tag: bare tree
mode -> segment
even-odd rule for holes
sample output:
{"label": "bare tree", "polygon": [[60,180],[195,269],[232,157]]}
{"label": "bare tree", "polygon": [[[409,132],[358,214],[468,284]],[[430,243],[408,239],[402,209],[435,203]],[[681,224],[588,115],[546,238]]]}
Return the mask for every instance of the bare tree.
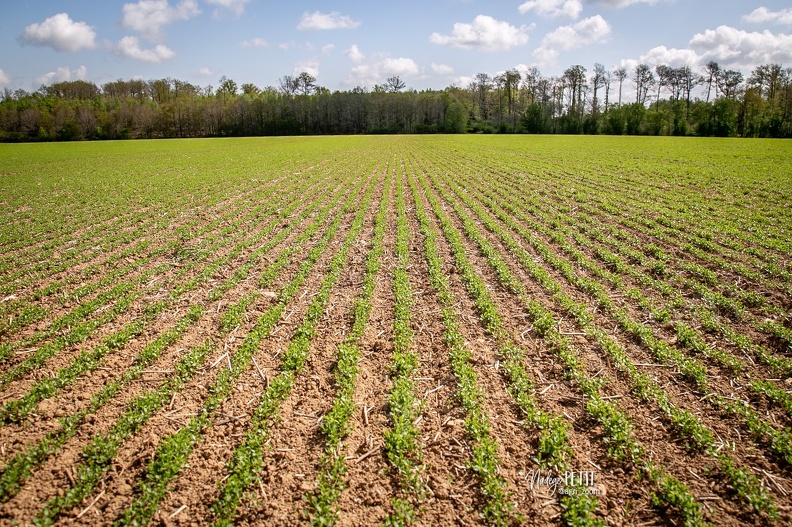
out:
{"label": "bare tree", "polygon": [[705,70],[705,82],[707,85],[707,95],[706,102],[709,102],[711,91],[713,84],[716,84],[716,97],[717,95],[717,78],[720,73],[720,68],[717,62],[711,61],[706,64]]}
{"label": "bare tree", "polygon": [[654,76],[648,65],[644,64],[638,64],[634,71],[635,77],[633,79],[636,85],[636,101],[645,105],[649,90],[654,86],[655,82]]}
{"label": "bare tree", "polygon": [[570,113],[576,114],[578,113],[582,114],[582,95],[586,80],[586,68],[580,65],[575,65],[565,70],[563,77],[566,82],[570,97]]}
{"label": "bare tree", "polygon": [[694,88],[704,82],[704,78],[700,75],[694,73],[687,65],[679,69],[681,92],[685,97],[688,111],[689,111],[691,100],[691,93]]}
{"label": "bare tree", "polygon": [[486,73],[478,73],[475,78],[476,79],[473,84],[476,90],[480,113],[483,120],[488,120],[489,114],[488,95],[493,86],[493,79]]}
{"label": "bare tree", "polygon": [[522,87],[529,97],[531,103],[536,102],[538,85],[541,77],[540,71],[535,67],[530,67],[526,73],[523,80]]}
{"label": "bare tree", "polygon": [[609,107],[609,94],[613,78],[612,71],[606,70],[604,74],[605,99],[604,102],[604,110],[607,114]]}
{"label": "bare tree", "polygon": [[728,99],[734,99],[743,81],[743,75],[741,72],[734,70],[721,70],[719,75],[716,78],[717,85],[720,92]]}
{"label": "bare tree", "polygon": [[399,76],[392,76],[387,79],[385,85],[386,91],[393,93],[399,92],[406,87],[406,83],[401,80]]}
{"label": "bare tree", "polygon": [[290,75],[286,75],[278,79],[278,87],[284,94],[289,95],[294,95],[299,87],[299,81],[294,77]]}
{"label": "bare tree", "polygon": [[628,74],[625,67],[620,67],[613,71],[614,77],[618,80],[619,88],[618,105],[621,106],[622,102],[622,89],[623,83],[627,78]]}
{"label": "bare tree", "polygon": [[[597,94],[599,89],[605,85],[607,72],[602,64],[596,62],[594,68],[594,73],[590,79],[593,92],[592,109],[592,114],[595,115],[598,113],[598,103]],[[606,95],[606,102],[607,100],[607,93]]]}
{"label": "bare tree", "polygon": [[758,89],[760,97],[765,94],[769,102],[775,102],[776,97],[782,90],[783,85],[787,82],[788,78],[787,72],[783,70],[781,64],[767,64],[756,67],[751,74],[748,80],[748,84]]}
{"label": "bare tree", "polygon": [[673,69],[665,65],[658,65],[655,67],[655,71],[657,74],[657,88],[656,107],[656,111],[659,110],[660,93],[662,88],[671,84],[673,73]]}
{"label": "bare tree", "polygon": [[295,91],[300,91],[304,95],[309,95],[315,91],[316,87],[316,78],[307,72],[304,71],[299,74],[295,80],[296,84],[296,88]]}
{"label": "bare tree", "polygon": [[681,94],[683,89],[683,82],[685,74],[684,67],[679,68],[670,68],[670,71],[668,79],[668,88],[670,92],[672,101],[677,101],[681,98]]}
{"label": "bare tree", "polygon": [[515,95],[517,94],[521,77],[520,73],[516,69],[512,69],[505,72],[498,78],[499,84],[503,86],[504,93],[506,97],[507,105],[507,111],[510,119],[514,116],[514,109]]}

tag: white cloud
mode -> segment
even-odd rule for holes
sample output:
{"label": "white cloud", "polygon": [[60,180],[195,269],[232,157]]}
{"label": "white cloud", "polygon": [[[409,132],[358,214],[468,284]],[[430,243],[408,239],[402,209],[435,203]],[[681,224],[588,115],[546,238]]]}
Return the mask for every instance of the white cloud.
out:
{"label": "white cloud", "polygon": [[267,41],[262,38],[259,37],[243,41],[240,45],[243,47],[267,47],[268,45]]}
{"label": "white cloud", "polygon": [[433,71],[437,74],[442,75],[451,75],[454,71],[452,67],[447,65],[441,64],[431,63],[431,67]]}
{"label": "white cloud", "polygon": [[214,76],[214,73],[210,68],[206,67],[202,67],[195,73],[199,76],[204,77],[209,77]]}
{"label": "white cloud", "polygon": [[323,55],[330,55],[335,48],[335,44],[327,44],[321,48],[321,51]]}
{"label": "white cloud", "polygon": [[700,64],[700,58],[696,52],[690,49],[686,48],[679,49],[675,48],[666,48],[666,46],[658,46],[641,55],[638,63],[644,63],[651,66],[664,65],[676,68],[684,66],[688,66],[692,68],[697,68]]}
{"label": "white cloud", "polygon": [[360,26],[360,21],[353,21],[348,15],[342,15],[338,12],[322,13],[319,10],[312,13],[304,13],[296,29],[305,30],[319,30],[342,29],[352,29]]}
{"label": "white cloud", "polygon": [[123,14],[122,25],[127,28],[139,32],[151,40],[159,41],[162,37],[162,27],[178,20],[187,20],[201,13],[196,0],[183,0],[175,7],[171,7],[167,0],[140,0],[136,3],[127,3],[122,6]]}
{"label": "white cloud", "polygon": [[581,12],[583,7],[580,0],[528,0],[519,6],[520,13],[524,14],[530,11],[534,11],[539,15],[544,17],[577,19]]}
{"label": "white cloud", "polygon": [[416,63],[412,59],[406,58],[398,58],[394,59],[388,58],[381,62],[381,69],[382,73],[389,76],[398,75],[415,75],[419,73],[419,69]]}
{"label": "white cloud", "polygon": [[121,39],[115,48],[117,52],[123,56],[150,63],[157,63],[172,58],[176,53],[166,46],[160,44],[151,49],[141,49],[138,37],[132,36],[126,36]]}
{"label": "white cloud", "polygon": [[652,5],[656,4],[660,0],[587,0],[588,3],[597,4],[601,4],[613,8],[621,8],[629,6],[635,4],[643,3]]}
{"label": "white cloud", "polygon": [[607,21],[598,14],[584,19],[572,25],[562,26],[544,36],[539,47],[532,53],[538,63],[544,65],[553,63],[560,52],[604,41],[611,32],[611,28]]}
{"label": "white cloud", "polygon": [[783,64],[792,62],[792,35],[774,34],[768,31],[758,32],[748,32],[727,26],[719,26],[718,28],[695,34],[689,43],[689,47],[680,49],[660,46],[651,49],[636,59],[621,60],[620,65],[626,68],[631,77],[635,67],[639,64],[644,63],[652,67],[663,64],[673,67],[689,66],[694,71],[701,70],[709,61],[715,61],[723,68],[739,70],[747,75],[758,65],[770,63],[779,63]]}
{"label": "white cloud", "polygon": [[475,77],[471,76],[459,76],[454,79],[451,84],[460,88],[467,88],[475,81]]}
{"label": "white cloud", "polygon": [[477,15],[471,24],[465,23],[455,23],[451,35],[442,35],[434,32],[430,37],[430,42],[464,49],[481,48],[488,51],[503,50],[524,44],[528,41],[528,30],[527,26],[516,27],[506,22],[497,20],[487,15]]}
{"label": "white cloud", "polygon": [[20,40],[24,43],[39,46],[47,46],[59,51],[75,52],[85,48],[94,48],[96,34],[93,29],[84,22],[74,22],[67,13],[60,13],[46,19],[41,23],[36,23],[28,25],[20,36]]}
{"label": "white cloud", "polygon": [[[641,64],[645,64],[654,70],[655,66],[662,65],[677,68],[684,66],[688,66],[694,71],[702,69],[705,64],[700,56],[693,50],[686,48],[667,48],[664,46],[657,46],[644,53],[637,59],[629,59],[621,60],[619,66],[624,67],[628,73],[628,82],[632,82],[632,78],[636,67]],[[629,92],[625,91],[626,100],[634,100],[634,97],[630,98]]]}
{"label": "white cloud", "polygon": [[357,86],[370,86],[382,82],[387,78],[393,76],[405,77],[406,76],[417,75],[420,71],[418,66],[412,59],[399,57],[401,58],[384,58],[368,64],[363,64],[353,67],[349,76],[345,79],[344,83],[348,85]]}
{"label": "white cloud", "polygon": [[279,43],[278,46],[281,49],[285,51],[295,46],[295,43],[296,42],[293,41],[289,42]]}
{"label": "white cloud", "polygon": [[689,47],[697,53],[703,63],[713,60],[727,66],[751,69],[759,65],[769,63],[776,63],[787,64],[792,62],[792,35],[776,34],[766,30],[762,32],[749,32],[728,26],[722,25],[713,30],[707,30],[702,33],[695,34],[689,43]]}
{"label": "white cloud", "polygon": [[345,54],[350,57],[351,60],[356,63],[361,63],[365,59],[365,55],[359,50],[357,44],[353,44],[349,49],[345,51]]}
{"label": "white cloud", "polygon": [[781,9],[780,11],[771,11],[765,7],[759,7],[749,14],[742,17],[744,21],[752,23],[765,23],[770,22],[778,24],[792,24],[792,8]]}
{"label": "white cloud", "polygon": [[71,70],[68,66],[60,67],[55,71],[49,72],[39,77],[35,81],[37,85],[48,85],[53,83],[70,81],[75,80],[84,80],[87,76],[87,69],[83,64],[74,70]]}
{"label": "white cloud", "polygon": [[208,4],[217,6],[228,9],[238,15],[240,15],[244,12],[246,4],[251,0],[205,0]]}
{"label": "white cloud", "polygon": [[306,72],[315,78],[319,76],[319,62],[315,60],[310,60],[306,61],[298,62],[295,66],[293,70],[293,75],[296,76],[303,72]]}
{"label": "white cloud", "polygon": [[9,76],[1,69],[0,70],[0,86],[7,86],[11,84],[11,80]]}

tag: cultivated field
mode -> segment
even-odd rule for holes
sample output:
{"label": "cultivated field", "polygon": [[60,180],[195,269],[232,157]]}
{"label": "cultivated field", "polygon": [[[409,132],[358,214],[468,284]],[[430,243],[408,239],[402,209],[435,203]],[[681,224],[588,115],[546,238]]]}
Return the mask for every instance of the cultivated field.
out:
{"label": "cultivated field", "polygon": [[587,525],[790,525],[792,513],[792,142],[655,138],[487,136],[430,137],[367,137],[236,139],[20,145],[0,145],[0,520],[19,525],[391,525],[554,524]]}

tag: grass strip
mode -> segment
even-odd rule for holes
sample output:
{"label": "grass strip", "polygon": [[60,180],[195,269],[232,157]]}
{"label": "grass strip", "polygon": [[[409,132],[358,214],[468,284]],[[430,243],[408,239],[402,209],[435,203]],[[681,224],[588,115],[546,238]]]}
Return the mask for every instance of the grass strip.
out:
{"label": "grass strip", "polygon": [[[655,401],[670,418],[675,427],[691,446],[701,448],[718,459],[724,472],[730,476],[733,485],[742,499],[753,505],[758,503],[772,518],[776,513],[775,507],[758,480],[743,469],[736,470],[732,460],[724,454],[719,454],[712,433],[689,412],[675,407],[666,394],[644,374],[638,372],[622,348],[604,332],[591,324],[592,317],[583,315],[574,317],[582,329],[593,338],[615,359],[617,367],[628,374],[635,390],[642,399]],[[587,382],[578,360],[570,350],[568,340],[560,334],[553,323],[551,314],[540,305],[532,301],[527,306],[534,322],[534,326],[540,334],[546,335],[550,333],[556,351],[588,397],[587,410],[593,413],[609,433],[613,442],[608,453],[624,460],[624,454],[636,451],[630,444],[631,428],[628,416],[621,416],[611,402],[602,400],[598,394],[601,382]],[[566,303],[560,288],[511,237],[506,231],[492,221],[476,203],[449,182],[455,192],[476,214],[488,230],[498,235],[526,269],[562,306]],[[682,513],[693,518],[700,517],[695,508],[686,506]],[[747,477],[755,486],[741,484]],[[456,206],[460,215],[465,215],[460,207]],[[497,215],[504,221],[510,217]],[[677,485],[671,485],[668,489],[676,489]]]}
{"label": "grass strip", "polygon": [[[232,210],[216,217],[206,225],[194,231],[194,224],[201,222],[203,217],[197,217],[190,222],[175,229],[171,234],[171,238],[177,240],[154,249],[146,256],[103,275],[101,279],[93,283],[84,283],[92,276],[99,273],[101,266],[113,266],[118,262],[130,259],[150,245],[150,241],[142,241],[130,249],[126,249],[119,254],[111,256],[101,265],[95,264],[79,273],[70,273],[66,279],[54,282],[33,292],[30,296],[35,300],[57,293],[60,302],[75,301],[108,284],[115,284],[119,277],[123,277],[145,265],[149,261],[158,256],[171,254],[177,258],[189,257],[189,264],[193,265],[200,259],[201,254],[211,252],[221,245],[228,242],[227,235],[238,234],[241,226],[247,222],[254,221],[263,211],[270,212],[277,210],[277,204],[260,200],[260,204],[240,215],[237,210]],[[29,348],[38,341],[51,335],[60,329],[75,324],[75,318],[71,313],[53,322],[41,335],[34,335],[32,339],[26,339],[24,345]],[[201,246],[210,245],[205,249],[184,249],[184,241],[193,238],[201,238],[204,234],[214,230],[225,223],[229,223],[219,234],[203,241]],[[17,300],[13,306],[3,305],[3,319],[6,320],[6,310],[11,307],[21,308],[23,312],[38,306],[31,306],[22,300]],[[269,200],[279,189],[273,186],[262,195],[262,200]],[[69,293],[64,291],[64,286],[73,282],[80,282],[81,286]],[[143,233],[137,235],[133,232],[120,234],[125,238],[137,241]],[[23,325],[18,316],[11,322],[17,329]],[[12,348],[0,347],[0,358]],[[296,188],[305,187],[310,180],[300,181]],[[278,199],[283,200],[288,194],[281,191]],[[39,309],[38,318],[49,311]],[[26,316],[25,324],[36,321]],[[105,238],[114,241],[117,235],[108,237],[105,233]],[[76,308],[85,314],[93,311]],[[4,320],[0,325],[0,333],[3,332]],[[58,271],[51,269],[51,274]],[[216,243],[209,245],[210,241]]]}
{"label": "grass strip", "polygon": [[[71,384],[80,376],[97,368],[102,358],[111,351],[123,347],[130,338],[137,335],[166,308],[185,293],[211,278],[221,266],[231,261],[246,247],[267,234],[279,224],[274,220],[266,230],[260,231],[259,235],[237,244],[229,254],[216,260],[206,267],[196,276],[176,287],[169,293],[168,301],[159,301],[146,307],[144,317],[132,322],[106,339],[104,343],[97,347],[91,352],[83,352],[68,366],[58,371],[55,377],[42,380],[35,384],[31,390],[20,399],[9,402],[0,409],[0,422],[19,421],[25,418],[41,400],[50,397],[66,386]],[[276,237],[278,241],[287,235],[290,229],[283,228]],[[231,282],[226,282],[225,287],[230,288],[242,275],[235,275]],[[292,229],[296,224],[296,220],[291,223]],[[120,308],[117,306],[108,316]],[[32,358],[38,358],[38,353]],[[48,353],[55,353],[51,349]]]}
{"label": "grass strip", "polygon": [[[145,525],[156,511],[158,505],[167,492],[169,483],[182,469],[194,447],[200,440],[204,432],[212,423],[212,418],[220,406],[231,393],[236,379],[248,368],[262,340],[268,336],[280,319],[287,304],[291,301],[305,281],[327,245],[338,229],[343,215],[339,213],[317,245],[312,248],[301,263],[297,273],[279,293],[277,303],[269,308],[257,321],[254,328],[247,334],[231,361],[231,368],[220,372],[216,381],[210,388],[210,396],[205,402],[199,415],[192,418],[186,426],[161,441],[143,479],[139,485],[139,496],[113,525]],[[344,210],[349,209],[362,184],[362,181],[349,195]]]}
{"label": "grass strip", "polygon": [[[422,185],[454,255],[456,266],[461,272],[462,280],[481,315],[486,331],[499,342],[499,355],[503,360],[503,366],[509,381],[507,389],[519,406],[528,423],[539,429],[539,443],[537,449],[537,461],[541,467],[556,470],[561,473],[569,470],[568,459],[572,452],[568,439],[569,426],[560,416],[549,414],[541,409],[535,397],[533,380],[524,367],[524,351],[514,343],[502,324],[502,318],[487,287],[469,262],[459,231],[454,228],[428,184],[421,180]],[[431,176],[435,184],[435,188],[447,202],[451,203],[458,215],[462,219],[465,232],[474,240],[503,285],[523,299],[527,297],[527,291],[511,272],[495,250],[479,233],[474,223],[461,210],[457,201],[450,198]],[[577,488],[562,494],[561,503],[563,511],[562,518],[569,525],[603,526],[605,522],[593,515],[597,507],[596,496]]]}
{"label": "grass strip", "polygon": [[[191,234],[197,238],[214,229],[228,219],[234,220],[216,236],[203,240],[202,246],[209,246],[204,249],[189,251],[189,255],[182,247],[182,241],[190,232],[191,225],[182,226],[176,235],[178,240],[166,244],[156,249],[143,260],[139,260],[111,273],[95,284],[85,284],[66,297],[64,302],[70,297],[76,300],[90,293],[102,285],[116,283],[108,278],[125,276],[135,269],[139,268],[155,257],[166,254],[189,256],[189,263],[180,270],[179,275],[184,274],[206,258],[216,248],[228,242],[227,235],[238,234],[243,223],[256,217],[265,205],[261,204],[247,214],[240,216],[236,210],[214,220],[209,225]],[[129,284],[138,285],[148,279],[152,274],[146,274],[145,280],[138,279],[117,284],[109,291],[101,294],[57,319],[45,329],[17,344],[5,343],[0,346],[0,362],[7,360],[14,348],[32,346],[42,340],[52,336],[62,329],[74,326],[81,327],[81,321],[102,307],[118,299],[122,293],[130,290]],[[55,345],[57,351],[71,342],[65,340],[58,344],[48,344],[30,359],[37,361],[40,356],[49,357]],[[49,285],[46,290],[60,291],[62,284],[57,283]],[[4,386],[5,376],[0,381],[0,388]],[[103,317],[102,325],[110,321]],[[41,290],[34,295],[44,294]]]}
{"label": "grass strip", "polygon": [[[177,325],[176,329],[168,331],[146,347],[134,360],[134,366],[119,379],[107,385],[91,399],[87,408],[61,420],[62,428],[49,434],[35,445],[13,457],[6,465],[0,477],[0,501],[6,501],[18,492],[23,481],[29,477],[33,469],[41,464],[61,447],[67,439],[73,436],[88,414],[94,413],[124,386],[140,376],[141,372],[157,358],[160,354],[186,327],[182,327],[186,319],[195,322],[203,311],[193,306]],[[246,265],[252,264],[282,241],[282,237],[292,231],[311,209],[307,208],[284,228],[278,220],[273,221],[271,227],[280,226],[279,235],[271,239],[251,254]],[[227,291],[240,279],[245,278],[236,273],[221,284],[211,291]],[[283,209],[279,217],[288,217],[296,205],[302,200],[300,196],[289,206]],[[268,229],[264,229],[259,237],[266,235]],[[331,201],[326,208],[330,208],[335,201]]]}
{"label": "grass strip", "polygon": [[355,409],[354,397],[360,352],[358,342],[364,334],[371,310],[371,302],[376,284],[375,280],[382,264],[381,259],[384,251],[382,246],[385,233],[387,208],[390,196],[390,177],[387,177],[374,224],[374,236],[366,260],[361,295],[356,299],[352,312],[353,319],[351,331],[345,340],[338,347],[338,359],[334,374],[338,392],[333,402],[331,409],[323,418],[320,429],[326,440],[325,451],[320,461],[320,470],[317,480],[317,490],[306,497],[308,502],[312,525],[319,526],[334,525],[338,520],[337,500],[346,487],[344,479],[347,469],[343,453],[342,441],[347,437],[351,429],[350,419]]}
{"label": "grass strip", "polygon": [[201,307],[194,306],[177,323],[174,328],[165,332],[145,347],[135,359],[135,365],[129,369],[118,379],[104,386],[100,392],[93,396],[86,408],[74,414],[60,419],[61,428],[50,433],[32,447],[12,457],[6,464],[0,476],[0,501],[6,502],[19,491],[23,482],[31,475],[32,471],[60,448],[69,438],[73,436],[88,414],[93,413],[118,393],[127,384],[138,377],[169,346],[182,336],[184,332],[201,317],[204,311]]}
{"label": "grass strip", "polygon": [[[362,230],[364,218],[372,200],[372,189],[369,185],[342,246],[330,261],[327,272],[301,324],[295,332],[282,358],[281,371],[272,381],[261,397],[261,402],[254,412],[242,443],[234,451],[232,459],[229,463],[229,476],[221,486],[220,497],[211,505],[216,517],[215,526],[231,526],[239,504],[245,491],[257,480],[264,463],[264,451],[269,434],[268,422],[277,418],[281,404],[291,392],[296,377],[308,356],[316,325],[323,316],[332,291],[347,261],[351,246]],[[348,357],[348,364],[352,357]]]}
{"label": "grass strip", "polygon": [[459,331],[453,293],[442,270],[443,262],[439,256],[435,232],[432,228],[420,197],[417,185],[411,177],[410,184],[421,233],[424,237],[424,254],[429,270],[429,279],[436,292],[440,304],[444,330],[444,338],[449,349],[452,370],[458,382],[456,393],[466,413],[464,427],[472,441],[472,456],[467,465],[479,479],[480,487],[486,502],[480,513],[486,521],[495,525],[507,525],[514,520],[514,506],[508,502],[507,482],[498,474],[497,444],[491,433],[491,425],[482,405],[484,394],[477,385],[477,376],[471,364],[471,352],[465,347],[464,338]]}
{"label": "grass strip", "polygon": [[184,386],[203,366],[208,355],[216,348],[216,344],[207,341],[203,345],[190,349],[179,361],[165,383],[155,390],[144,393],[130,402],[125,412],[107,433],[95,437],[83,448],[83,463],[77,466],[75,472],[75,483],[63,493],[47,501],[42,509],[34,519],[34,524],[40,527],[54,525],[62,513],[79,505],[96,488],[105,473],[110,467],[122,443],[134,434]]}
{"label": "grass strip", "polygon": [[[621,359],[617,359],[620,368],[630,376],[640,396],[648,400],[655,400],[659,406],[670,418],[682,435],[696,447],[710,452],[715,440],[712,435],[697,418],[688,412],[675,407],[666,394],[647,377],[636,370],[622,349],[603,332],[598,331],[590,334],[599,341],[606,350],[618,353]],[[780,430],[767,423],[747,404],[736,404],[720,395],[712,393],[705,398],[717,408],[734,417],[741,418],[756,439],[767,441],[773,453],[779,456],[787,463],[792,463],[792,432],[787,428]],[[651,351],[670,347],[652,335],[650,329],[630,319],[623,309],[616,309],[615,313],[617,320],[625,330]],[[488,208],[500,219],[536,247],[543,244],[529,232],[517,224],[511,216],[524,217],[517,209],[508,208],[512,214],[506,214],[491,198],[481,197]],[[527,262],[530,258],[521,247],[516,246],[511,249],[519,255],[523,264],[535,268],[537,264]],[[591,317],[577,315],[571,312],[584,328],[589,324]],[[679,326],[684,343],[696,345],[695,341]],[[610,301],[604,293],[596,297],[601,306],[608,307]],[[557,258],[544,248],[541,254],[552,264]],[[463,193],[457,193],[472,209],[478,207]],[[489,229],[496,233],[499,228],[479,214]],[[751,495],[740,495],[750,502],[762,502],[768,500],[755,498]],[[734,481],[735,488],[751,491],[751,487]],[[708,323],[719,329],[725,329],[711,319],[705,319],[705,329]],[[662,352],[657,358],[674,360]],[[560,288],[556,285],[552,290],[559,297]],[[755,492],[764,493],[763,489],[757,485]],[[696,382],[698,386],[705,382],[703,378]],[[695,363],[695,359],[686,359],[691,363]],[[565,302],[562,294],[562,306]],[[690,373],[696,368],[689,368]]]}
{"label": "grass strip", "polygon": [[416,505],[425,499],[427,491],[423,477],[422,452],[418,441],[419,433],[415,423],[421,413],[422,405],[416,393],[413,377],[418,367],[419,355],[411,348],[412,332],[410,324],[413,301],[408,273],[410,232],[406,214],[403,179],[400,175],[396,180],[396,239],[395,254],[398,262],[393,275],[393,292],[395,297],[393,330],[394,334],[394,348],[391,368],[392,384],[388,404],[392,427],[384,433],[386,458],[395,470],[397,487],[402,495],[392,497],[393,510],[384,521],[385,527],[402,527],[413,524],[417,519]]}

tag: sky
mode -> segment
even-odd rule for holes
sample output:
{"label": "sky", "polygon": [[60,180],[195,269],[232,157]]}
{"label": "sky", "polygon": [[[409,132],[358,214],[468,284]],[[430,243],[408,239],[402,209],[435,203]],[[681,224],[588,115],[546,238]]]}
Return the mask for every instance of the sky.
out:
{"label": "sky", "polygon": [[398,76],[412,89],[442,89],[451,85],[466,88],[477,73],[498,74],[513,67],[522,72],[534,66],[545,76],[561,75],[567,67],[580,63],[591,73],[596,62],[610,69],[624,65],[630,71],[637,63],[690,66],[699,72],[712,59],[725,68],[741,70],[747,77],[755,66],[774,62],[792,68],[792,7],[784,0],[403,0],[396,1],[216,0],[2,0],[0,7],[0,87],[34,91],[44,84],[79,79],[101,84],[115,80],[173,78],[199,85],[217,87],[222,76],[261,87],[278,86],[278,78],[306,71],[317,78],[318,84],[334,91],[383,84],[389,76]]}

